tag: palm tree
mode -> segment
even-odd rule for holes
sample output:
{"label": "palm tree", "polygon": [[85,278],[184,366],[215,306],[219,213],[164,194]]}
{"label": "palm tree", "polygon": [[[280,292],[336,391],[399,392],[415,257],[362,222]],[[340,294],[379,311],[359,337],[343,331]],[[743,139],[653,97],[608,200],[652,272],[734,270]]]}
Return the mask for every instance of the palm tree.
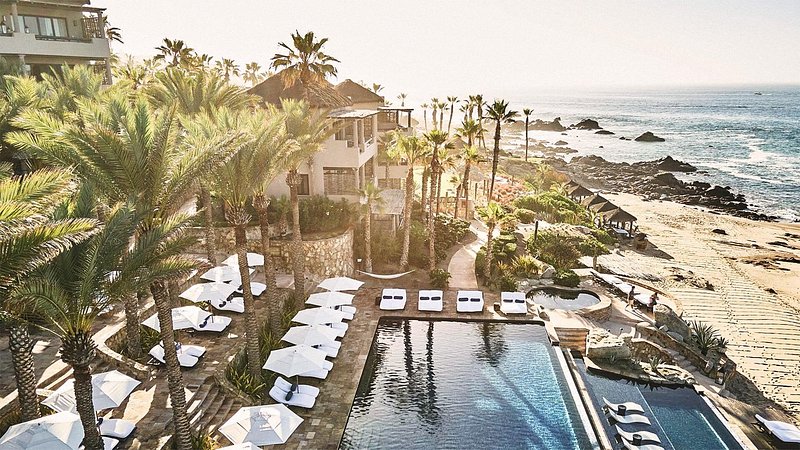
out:
{"label": "palm tree", "polygon": [[449,150],[453,149],[453,144],[446,142],[439,151],[438,158],[440,170],[437,175],[436,186],[436,214],[438,215],[440,211],[441,190],[442,184],[442,175],[450,169],[454,168],[456,163],[456,156],[450,153]]}
{"label": "palm tree", "polygon": [[422,103],[420,106],[421,109],[422,107],[425,130],[426,131],[428,131],[427,114],[427,110],[429,106],[427,103]]}
{"label": "palm tree", "polygon": [[[315,154],[321,150],[322,145],[336,130],[331,126],[326,111],[312,111],[306,102],[289,99],[282,99],[281,108],[287,137],[295,143],[292,149],[284,159],[284,167],[288,168],[286,182],[290,189],[290,198],[292,214],[292,226],[293,268],[295,284],[295,292],[300,293],[296,297],[297,301],[302,301],[301,297],[305,290],[305,253],[303,247],[300,225],[298,189],[302,181],[298,171],[300,164],[306,162]],[[271,107],[273,114],[279,114],[275,107]]]}
{"label": "palm tree", "polygon": [[164,37],[162,45],[155,48],[159,53],[153,59],[167,61],[169,66],[176,67],[185,65],[193,57],[194,49],[186,45],[183,40],[172,40]]}
{"label": "palm tree", "polygon": [[95,229],[96,221],[87,219],[69,219],[55,220],[50,217],[59,204],[75,190],[71,175],[68,171],[52,170],[42,170],[31,173],[24,178],[11,177],[11,166],[0,163],[0,231],[0,287],[0,320],[6,323],[9,335],[9,347],[17,388],[21,414],[24,420],[31,420],[40,417],[39,404],[36,392],[37,379],[32,356],[33,342],[29,334],[28,323],[24,320],[29,304],[8,302],[16,285],[30,273],[46,264],[63,252],[90,237]]}
{"label": "palm tree", "polygon": [[430,106],[432,110],[432,126],[434,130],[438,129],[439,128],[437,120],[437,113],[440,103],[440,102],[438,98],[433,98],[432,97]]}
{"label": "palm tree", "polygon": [[492,166],[492,171],[489,194],[489,201],[491,201],[492,197],[499,160],[499,145],[501,134],[501,125],[504,123],[511,123],[518,114],[516,111],[508,110],[508,103],[503,100],[495,100],[487,111],[488,118],[495,122],[494,142]]}
{"label": "palm tree", "polygon": [[317,41],[313,32],[308,32],[303,36],[297,31],[291,35],[293,48],[282,42],[278,45],[288,51],[284,54],[275,54],[271,59],[271,67],[276,70],[282,69],[281,76],[285,87],[293,86],[298,80],[304,83],[321,82],[329,76],[336,76],[337,70],[332,63],[338,63],[339,60],[323,52],[322,48],[329,39],[323,38]]}
{"label": "palm tree", "polygon": [[464,187],[463,178],[463,174],[457,172],[450,177],[450,183],[456,187],[455,206],[454,205],[453,217],[458,219],[459,200],[463,191]]}
{"label": "palm tree", "polygon": [[430,166],[431,171],[430,184],[429,211],[428,210],[429,270],[433,271],[436,267],[435,240],[435,225],[436,219],[434,215],[434,196],[441,170],[439,158],[439,147],[445,143],[447,139],[447,134],[440,130],[434,129],[424,135],[425,139],[430,143],[432,156]]}
{"label": "palm tree", "polygon": [[487,279],[491,279],[492,253],[492,246],[493,234],[496,226],[500,225],[506,216],[506,211],[497,203],[490,200],[487,206],[478,210],[478,214],[487,226],[487,241],[485,249],[485,261],[484,274]]}
{"label": "palm tree", "polygon": [[215,63],[215,68],[218,74],[223,77],[226,82],[229,82],[231,76],[239,76],[240,74],[239,66],[231,59],[227,58],[223,58]]}
{"label": "palm tree", "polygon": [[[476,94],[474,97],[475,105],[476,111],[477,109],[478,122],[482,127],[484,118],[483,113],[483,107],[487,105],[483,100],[483,96],[480,94]],[[480,138],[481,148],[485,148],[485,143],[483,133],[481,132],[478,137]]]}
{"label": "palm tree", "polygon": [[528,160],[529,138],[528,139],[529,133],[529,122],[530,116],[534,110],[529,108],[522,109],[525,116],[525,159],[526,163]]}
{"label": "palm tree", "polygon": [[440,129],[444,130],[444,115],[445,111],[447,108],[447,103],[443,101],[444,102],[439,102],[438,108],[439,110],[439,121]]}
{"label": "palm tree", "polygon": [[404,107],[404,103],[406,98],[407,98],[407,94],[405,93],[400,93],[397,97],[397,99],[401,101],[401,107]]}
{"label": "palm tree", "polygon": [[448,95],[447,100],[450,104],[449,108],[450,110],[447,132],[450,133],[451,127],[454,111],[454,106],[458,99],[456,96],[449,96]]}
{"label": "palm tree", "polygon": [[251,86],[255,86],[262,81],[262,69],[261,65],[256,62],[251,62],[246,64],[245,69],[243,76],[245,82],[251,83]]}
{"label": "palm tree", "polygon": [[465,201],[465,214],[464,216],[465,220],[470,220],[469,213],[469,206],[468,202],[469,196],[469,191],[470,171],[472,166],[480,163],[481,159],[480,154],[477,148],[473,146],[468,146],[463,149],[461,157],[465,164],[464,167],[464,173],[462,181]]}
{"label": "palm tree", "polygon": [[367,272],[372,272],[372,267],[371,246],[372,242],[371,235],[371,218],[373,205],[382,208],[384,201],[381,196],[382,190],[380,189],[371,182],[368,182],[364,189],[360,191],[360,195],[365,202],[365,220],[364,224],[365,244],[365,267]]}
{"label": "palm tree", "polygon": [[403,269],[408,267],[411,221],[411,214],[414,192],[414,172],[415,164],[427,154],[429,150],[426,145],[426,141],[422,140],[415,136],[407,136],[396,130],[391,133],[391,139],[388,152],[395,160],[404,159],[408,165],[405,182],[405,189],[403,217],[403,243],[400,264]]}
{"label": "palm tree", "polygon": [[380,84],[376,83],[372,83],[372,85],[370,89],[373,93],[378,94],[384,87]]}

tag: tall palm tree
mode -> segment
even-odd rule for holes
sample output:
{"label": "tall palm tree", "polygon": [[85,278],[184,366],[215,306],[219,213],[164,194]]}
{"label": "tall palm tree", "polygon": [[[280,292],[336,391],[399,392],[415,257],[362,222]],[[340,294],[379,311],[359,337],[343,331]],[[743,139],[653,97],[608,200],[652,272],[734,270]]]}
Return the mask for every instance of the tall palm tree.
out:
{"label": "tall palm tree", "polygon": [[437,113],[440,103],[439,99],[437,98],[433,98],[432,97],[430,106],[432,110],[432,126],[434,130],[439,129],[439,126],[437,120]]}
{"label": "tall palm tree", "polygon": [[448,95],[447,100],[450,104],[449,109],[450,109],[448,125],[447,132],[450,133],[453,118],[454,110],[454,106],[458,99],[456,96],[449,96]]}
{"label": "tall palm tree", "polygon": [[373,204],[381,208],[384,202],[384,201],[381,195],[382,190],[380,189],[371,182],[368,182],[364,189],[360,191],[360,195],[365,202],[364,232],[365,236],[365,267],[367,272],[372,272],[372,265],[371,246],[372,242],[371,233],[371,218]]}
{"label": "tall palm tree", "polygon": [[[219,167],[234,154],[241,135],[235,131],[208,140],[200,146],[186,146],[186,135],[178,124],[174,107],[156,111],[143,99],[130,92],[118,91],[113,93],[103,103],[83,102],[79,105],[82,122],[71,121],[61,122],[45,111],[26,111],[21,117],[20,126],[29,131],[12,133],[7,138],[16,145],[54,165],[71,168],[82,179],[89,184],[111,204],[121,202],[136,212],[136,243],[154,241],[167,245],[167,238],[158,233],[159,227],[178,223],[177,233],[188,225],[185,217],[176,215],[183,205],[188,194],[194,192],[196,180]],[[163,260],[154,260],[142,277],[148,281],[156,306],[165,352],[166,371],[172,409],[176,446],[181,450],[189,450],[191,446],[191,433],[186,407],[185,388],[177,357],[167,285],[168,280],[144,276],[159,268],[184,265],[176,255]],[[130,320],[138,326],[138,303],[127,296],[125,303],[126,321]],[[177,236],[171,247],[184,252],[195,240],[187,236]],[[199,267],[199,260],[193,263]]]}
{"label": "tall palm tree", "polygon": [[426,133],[428,131],[427,112],[428,107],[429,109],[429,104],[427,103],[423,103],[420,105],[420,109],[421,107],[423,112],[423,117],[425,129]]}
{"label": "tall palm tree", "polygon": [[463,149],[461,157],[464,162],[464,172],[462,180],[464,197],[465,199],[465,209],[464,220],[470,220],[469,213],[469,185],[471,168],[478,165],[482,159],[477,148],[473,146],[468,146]]}
{"label": "tall palm tree", "polygon": [[155,48],[159,53],[155,57],[156,60],[165,60],[169,66],[176,67],[185,65],[192,56],[194,52],[193,48],[187,46],[183,40],[172,40],[164,37],[162,45]]}
{"label": "tall palm tree", "polygon": [[240,71],[239,67],[233,59],[227,58],[223,58],[215,63],[215,67],[216,71],[226,82],[230,81],[231,76],[240,76]]}
{"label": "tall palm tree", "polygon": [[438,157],[439,165],[440,169],[437,175],[436,186],[436,214],[438,215],[440,211],[441,190],[443,175],[450,169],[454,168],[457,160],[456,156],[449,151],[453,149],[453,144],[445,142],[439,150]]}
{"label": "tall palm tree", "polygon": [[532,113],[534,109],[528,108],[523,109],[523,113],[525,116],[525,161],[528,161],[529,137],[529,120]]}
{"label": "tall palm tree", "polygon": [[448,104],[445,101],[439,102],[438,108],[439,110],[439,121],[440,129],[444,130],[444,115],[446,108],[447,110]]}
{"label": "tall palm tree", "polygon": [[313,32],[308,32],[302,36],[297,30],[292,36],[292,47],[282,42],[278,45],[286,50],[285,54],[275,54],[271,59],[271,67],[276,70],[281,70],[282,81],[286,87],[294,85],[298,80],[304,83],[321,82],[329,76],[336,76],[337,70],[333,63],[338,63],[339,60],[325,53],[322,49],[329,38],[316,39]]}
{"label": "tall palm tree", "polygon": [[453,214],[453,218],[458,218],[459,206],[459,200],[464,189],[463,174],[457,172],[450,177],[450,183],[456,187],[455,204]]}
{"label": "tall palm tree", "polygon": [[[475,107],[477,112],[478,120],[479,124],[483,125],[484,116],[483,115],[483,110],[484,106],[487,106],[483,99],[483,96],[480,94],[476,94],[474,97]],[[481,145],[481,148],[485,148],[485,142],[484,137],[482,131],[479,137]]]}
{"label": "tall palm tree", "polygon": [[518,116],[518,111],[508,110],[508,103],[503,100],[495,100],[492,105],[488,108],[487,113],[489,119],[495,122],[494,142],[492,166],[492,171],[489,194],[489,201],[491,201],[492,197],[499,160],[499,154],[500,150],[499,145],[501,134],[501,125],[504,123],[510,123],[514,121],[514,118]]}
{"label": "tall palm tree", "polygon": [[435,225],[436,219],[434,213],[434,196],[441,171],[439,156],[439,148],[447,141],[447,134],[441,130],[434,129],[424,135],[425,139],[430,143],[432,156],[430,166],[431,173],[430,182],[429,213],[428,211],[429,270],[433,271],[436,267],[435,240]]}
{"label": "tall palm tree", "polygon": [[261,82],[263,78],[261,65],[256,62],[251,62],[246,64],[245,69],[243,76],[245,82],[251,83],[251,86],[254,86]]}
{"label": "tall palm tree", "polygon": [[384,87],[381,84],[377,83],[372,83],[372,85],[370,89],[373,93],[378,94],[379,94],[379,92],[383,90]]}
{"label": "tall palm tree", "polygon": [[497,203],[490,200],[487,206],[478,210],[478,214],[487,226],[487,239],[485,255],[485,259],[484,274],[487,279],[491,279],[492,254],[493,234],[496,227],[501,224],[506,215],[505,210]]}
{"label": "tall palm tree", "polygon": [[460,127],[456,129],[456,135],[462,138],[466,138],[466,147],[471,147],[475,145],[476,139],[479,135],[481,133],[482,127],[480,123],[474,120],[470,119],[465,119],[462,123]]}
{"label": "tall palm tree", "polygon": [[323,144],[336,130],[332,127],[325,111],[312,111],[306,102],[289,99],[282,99],[281,104],[282,115],[271,106],[272,114],[279,114],[284,120],[284,125],[287,136],[295,144],[284,158],[284,165],[287,169],[286,182],[290,189],[290,199],[292,214],[292,226],[293,268],[295,284],[295,292],[300,293],[296,296],[296,301],[302,301],[301,297],[305,290],[305,253],[303,247],[300,225],[298,189],[302,180],[299,173],[299,165],[306,162],[314,155],[321,150]]}
{"label": "tall palm tree", "polygon": [[16,381],[21,414],[24,420],[31,420],[40,417],[39,404],[36,392],[37,380],[32,356],[33,342],[29,334],[28,324],[25,320],[28,305],[24,303],[9,303],[14,287],[30,273],[46,264],[63,252],[91,236],[96,226],[96,221],[87,219],[67,219],[55,220],[50,217],[59,204],[75,190],[71,175],[68,171],[52,170],[40,170],[21,178],[11,177],[11,166],[0,163],[0,255],[0,320],[6,323],[9,335],[9,348]]}
{"label": "tall palm tree", "polygon": [[405,99],[407,98],[407,94],[405,93],[400,93],[397,97],[397,99],[401,101],[401,107],[404,107]]}
{"label": "tall palm tree", "polygon": [[429,151],[425,141],[415,136],[407,136],[396,130],[391,133],[391,139],[388,151],[392,158],[398,160],[402,159],[406,161],[407,169],[405,183],[405,188],[403,218],[403,241],[400,264],[403,269],[408,267],[411,221],[411,215],[414,193],[414,174],[415,164],[423,158]]}

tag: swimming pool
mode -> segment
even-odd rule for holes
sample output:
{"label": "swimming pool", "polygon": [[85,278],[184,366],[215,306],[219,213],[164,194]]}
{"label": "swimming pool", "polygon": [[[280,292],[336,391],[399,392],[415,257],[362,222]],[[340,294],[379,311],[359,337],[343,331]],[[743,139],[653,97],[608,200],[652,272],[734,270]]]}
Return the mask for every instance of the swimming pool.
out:
{"label": "swimming pool", "polygon": [[582,449],[592,445],[580,418],[554,349],[550,344],[544,326],[524,323],[515,324],[481,321],[467,322],[383,319],[378,326],[340,445],[339,449],[465,449],[469,448]]}
{"label": "swimming pool", "polygon": [[702,397],[691,388],[683,387],[679,388],[649,385],[587,371],[583,360],[577,359],[576,364],[594,402],[596,411],[603,421],[604,428],[611,441],[615,442],[616,430],[609,423],[602,408],[604,397],[614,403],[633,401],[643,407],[645,416],[650,419],[652,425],[619,424],[625,432],[648,431],[656,433],[661,441],[660,446],[667,450],[701,449],[706,450],[737,450],[743,448]]}
{"label": "swimming pool", "polygon": [[592,306],[600,302],[600,298],[595,293],[585,290],[572,290],[549,287],[537,288],[528,292],[527,297],[531,299],[537,304],[549,309],[575,310]]}

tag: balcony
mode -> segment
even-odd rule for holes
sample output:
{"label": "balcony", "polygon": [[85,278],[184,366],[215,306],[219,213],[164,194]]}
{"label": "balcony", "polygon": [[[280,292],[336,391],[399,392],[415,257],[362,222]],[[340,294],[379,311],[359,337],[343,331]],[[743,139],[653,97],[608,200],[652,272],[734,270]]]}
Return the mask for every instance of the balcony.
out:
{"label": "balcony", "polygon": [[31,56],[40,56],[74,58],[102,60],[110,57],[109,42],[104,38],[92,37],[87,39],[81,38],[46,36],[29,34],[21,32],[3,34],[2,43],[2,54],[13,54]]}

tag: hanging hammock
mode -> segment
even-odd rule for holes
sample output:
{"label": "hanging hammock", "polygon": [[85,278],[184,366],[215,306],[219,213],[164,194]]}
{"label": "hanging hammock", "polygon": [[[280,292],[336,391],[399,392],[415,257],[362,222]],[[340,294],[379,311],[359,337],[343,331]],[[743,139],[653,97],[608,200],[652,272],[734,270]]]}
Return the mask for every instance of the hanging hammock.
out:
{"label": "hanging hammock", "polygon": [[358,270],[356,271],[360,273],[376,279],[386,279],[384,280],[392,279],[396,279],[411,273],[415,271],[413,270],[402,273],[396,274],[390,274],[386,275],[382,274],[374,274]]}

